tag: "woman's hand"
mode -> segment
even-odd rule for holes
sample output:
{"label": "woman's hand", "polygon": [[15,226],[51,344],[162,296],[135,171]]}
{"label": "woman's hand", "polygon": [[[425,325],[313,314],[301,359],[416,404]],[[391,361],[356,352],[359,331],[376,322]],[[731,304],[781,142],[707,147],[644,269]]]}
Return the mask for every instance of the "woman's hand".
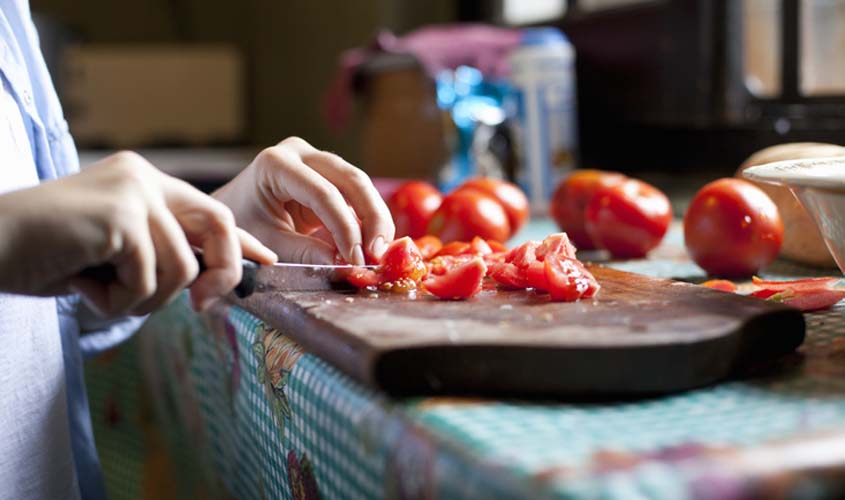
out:
{"label": "woman's hand", "polygon": [[[77,291],[98,311],[107,316],[147,313],[167,302],[193,281],[191,299],[197,309],[203,309],[215,298],[232,290],[241,279],[241,254],[264,263],[274,263],[276,256],[252,237],[235,226],[233,214],[226,206],[183,182],[163,174],[136,153],[123,152],[112,155],[74,175],[0,196],[0,291],[36,295],[51,295]],[[117,279],[105,285],[78,275],[83,269],[106,263],[115,266]],[[202,247],[207,268],[198,278],[198,265],[190,245]]]}
{"label": "woman's hand", "polygon": [[350,263],[361,265],[365,263],[365,254],[378,260],[394,236],[394,226],[389,210],[366,174],[334,154],[318,150],[303,140],[293,137],[262,151],[249,166],[234,179],[212,195],[230,207],[234,213],[239,226],[250,232],[279,255],[280,260],[318,264],[334,263],[335,250]]}

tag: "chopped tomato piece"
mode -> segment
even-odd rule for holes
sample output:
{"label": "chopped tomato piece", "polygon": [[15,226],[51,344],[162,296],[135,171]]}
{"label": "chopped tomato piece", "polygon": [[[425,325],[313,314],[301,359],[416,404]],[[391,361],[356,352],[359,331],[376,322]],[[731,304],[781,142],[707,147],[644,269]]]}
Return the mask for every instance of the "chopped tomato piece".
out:
{"label": "chopped tomato piece", "polygon": [[504,262],[495,262],[489,264],[489,274],[492,279],[503,288],[513,290],[529,288],[531,285],[524,277],[522,272],[518,268],[512,264]]}
{"label": "chopped tomato piece", "polygon": [[438,275],[442,275],[474,258],[470,255],[445,255],[443,256],[436,257],[427,263],[428,269],[430,274]]}
{"label": "chopped tomato piece", "polygon": [[493,253],[493,251],[488,243],[483,239],[477,236],[473,238],[470,244],[470,250],[473,254],[482,256]]}
{"label": "chopped tomato piece", "polygon": [[709,288],[726,292],[736,292],[737,288],[736,284],[732,281],[719,279],[715,279],[713,280],[709,280],[702,283],[700,285]]}
{"label": "chopped tomato piece", "polygon": [[414,240],[414,241],[424,259],[428,260],[434,257],[443,248],[443,244],[437,236],[430,235],[426,235],[419,238]]}
{"label": "chopped tomato piece", "polygon": [[348,283],[357,288],[373,288],[378,286],[380,281],[380,277],[378,273],[371,269],[360,267],[356,267],[347,272],[345,277]]}
{"label": "chopped tomato piece", "polygon": [[540,243],[541,242],[530,240],[512,249],[506,257],[505,261],[514,265],[519,268],[527,268],[531,263],[536,262],[536,250]]}
{"label": "chopped tomato piece", "polygon": [[845,297],[845,290],[827,289],[822,289],[811,291],[802,291],[791,297],[787,297],[783,299],[783,303],[799,309],[803,311],[812,311],[829,308],[837,303]]}
{"label": "chopped tomato piece", "polygon": [[423,285],[426,290],[431,293],[442,299],[459,300],[468,298],[476,294],[481,290],[483,279],[487,271],[486,266],[481,258],[475,257],[469,261],[451,270],[445,274],[440,276],[433,276],[424,281]]}
{"label": "chopped tomato piece", "polygon": [[537,260],[543,261],[547,255],[552,255],[560,257],[573,259],[576,255],[576,249],[570,241],[566,233],[556,233],[546,237],[540,245],[536,248],[535,253]]}
{"label": "chopped tomato piece", "polygon": [[415,282],[421,281],[427,275],[427,269],[424,263],[423,258],[419,250],[414,243],[409,237],[404,237],[394,241],[390,244],[382,257],[380,266],[381,284],[395,282],[402,280],[409,280]]}
{"label": "chopped tomato piece", "polygon": [[507,252],[508,250],[506,246],[500,242],[495,240],[489,239],[486,241],[489,246],[494,253]]}
{"label": "chopped tomato piece", "polygon": [[434,256],[455,255],[459,255],[466,254],[470,247],[470,243],[461,241],[454,241],[444,245]]}
{"label": "chopped tomato piece", "polygon": [[763,280],[756,276],[752,276],[752,280],[753,284],[762,288],[774,290],[784,290],[788,289],[797,290],[824,289],[829,288],[839,282],[841,278],[831,277],[826,277],[814,278],[786,281],[781,281]]}
{"label": "chopped tomato piece", "polygon": [[753,292],[748,295],[756,298],[767,299],[778,293],[778,290],[766,289],[761,289]]}
{"label": "chopped tomato piece", "polygon": [[548,291],[549,287],[546,276],[544,262],[537,261],[532,263],[527,267],[523,271],[525,279],[529,282],[531,288],[543,292]]}
{"label": "chopped tomato piece", "polygon": [[544,268],[548,290],[551,299],[557,301],[573,301],[594,296],[601,287],[591,273],[578,260],[569,258],[551,258],[544,261]]}
{"label": "chopped tomato piece", "polygon": [[483,258],[488,267],[493,263],[500,262],[504,263],[506,256],[506,252],[495,252],[490,254],[484,255]]}

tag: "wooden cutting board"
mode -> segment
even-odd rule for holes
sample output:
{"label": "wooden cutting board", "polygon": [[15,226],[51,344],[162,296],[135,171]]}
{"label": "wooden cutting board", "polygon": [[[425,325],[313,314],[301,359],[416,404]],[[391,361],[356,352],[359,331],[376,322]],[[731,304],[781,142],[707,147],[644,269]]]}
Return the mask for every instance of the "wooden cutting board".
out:
{"label": "wooden cutting board", "polygon": [[387,293],[349,292],[293,292],[258,294],[238,303],[353,378],[392,394],[456,393],[561,396],[633,396],[683,390],[716,382],[748,363],[763,362],[794,350],[804,341],[804,317],[800,311],[777,304],[676,281],[658,279],[597,266],[590,268],[603,288],[595,299],[572,303],[548,302],[548,297],[524,291],[486,291],[466,302],[441,301],[429,296],[415,298]]}

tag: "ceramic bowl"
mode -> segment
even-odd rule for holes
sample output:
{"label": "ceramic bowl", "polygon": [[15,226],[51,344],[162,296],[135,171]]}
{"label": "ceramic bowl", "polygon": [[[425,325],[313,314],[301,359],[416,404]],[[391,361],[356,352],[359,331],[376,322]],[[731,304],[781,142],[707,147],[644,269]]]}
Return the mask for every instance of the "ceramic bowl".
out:
{"label": "ceramic bowl", "polygon": [[805,208],[817,226],[828,248],[841,271],[845,274],[845,157],[789,160],[751,167],[743,171],[743,175],[750,180],[766,183],[783,185],[789,188]]}

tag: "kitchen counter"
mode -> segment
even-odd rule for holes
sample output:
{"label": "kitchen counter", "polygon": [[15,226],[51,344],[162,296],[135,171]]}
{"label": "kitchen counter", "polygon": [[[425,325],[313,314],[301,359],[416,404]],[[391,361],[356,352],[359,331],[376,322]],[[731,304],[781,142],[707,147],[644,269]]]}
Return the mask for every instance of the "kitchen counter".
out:
{"label": "kitchen counter", "polygon": [[[796,354],[746,378],[674,395],[617,402],[495,400],[464,397],[391,398],[352,380],[248,312],[230,305],[221,305],[203,317],[193,314],[184,298],[151,317],[137,340],[148,388],[159,422],[166,422],[181,470],[194,470],[180,475],[198,483],[189,489],[220,497],[251,498],[434,498],[714,498],[841,497],[845,492],[845,305],[806,315],[807,339]],[[645,274],[701,281],[705,275],[683,255],[679,227],[674,227],[663,245],[646,260],[609,263],[615,267]],[[763,276],[778,279],[820,274],[779,261]],[[550,221],[534,221],[518,238],[540,238],[554,229]]]}

